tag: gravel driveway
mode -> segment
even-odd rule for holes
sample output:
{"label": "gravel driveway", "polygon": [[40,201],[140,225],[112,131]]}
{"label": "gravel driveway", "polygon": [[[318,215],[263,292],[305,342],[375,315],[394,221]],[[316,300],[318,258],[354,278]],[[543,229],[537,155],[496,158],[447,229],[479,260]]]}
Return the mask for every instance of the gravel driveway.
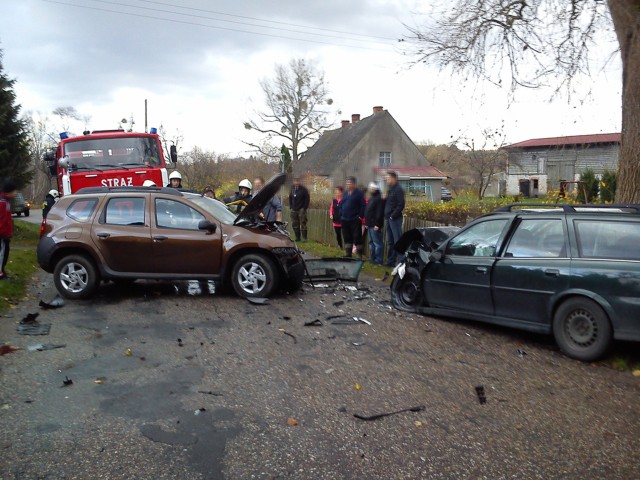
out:
{"label": "gravel driveway", "polygon": [[[563,357],[548,338],[495,327],[409,315],[390,309],[388,287],[366,278],[355,292],[340,284],[271,299],[268,305],[255,305],[239,298],[211,293],[212,285],[205,282],[175,283],[143,282],[122,286],[106,283],[92,301],[68,301],[62,309],[40,310],[38,300],[53,297],[51,276],[39,272],[27,299],[0,319],[0,340],[24,349],[0,357],[0,419],[3,435],[0,444],[0,477],[4,479],[165,479],[285,479],[540,478],[640,478],[640,464],[635,456],[640,450],[640,379],[599,364],[585,364]],[[29,313],[39,313],[38,322],[53,324],[48,336],[17,335],[16,323]],[[65,344],[64,348],[29,352],[27,347],[38,343]],[[408,411],[369,421],[355,418],[414,408]],[[483,386],[487,402],[481,405],[475,387]],[[74,384],[62,386],[67,377]]]}

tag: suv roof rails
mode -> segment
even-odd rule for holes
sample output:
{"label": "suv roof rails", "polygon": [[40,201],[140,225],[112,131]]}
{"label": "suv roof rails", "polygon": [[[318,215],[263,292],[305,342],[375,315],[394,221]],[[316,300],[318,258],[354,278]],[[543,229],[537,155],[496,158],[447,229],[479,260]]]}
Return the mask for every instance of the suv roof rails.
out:
{"label": "suv roof rails", "polygon": [[183,196],[183,194],[177,189],[169,187],[158,187],[126,186],[124,187],[86,187],[78,190],[75,195],[107,193],[126,193],[141,192],[143,193],[151,191],[178,196]]}
{"label": "suv roof rails", "polygon": [[511,212],[515,209],[534,208],[540,210],[545,210],[560,209],[565,213],[593,213],[598,210],[620,210],[616,213],[631,213],[640,214],[640,204],[556,204],[534,203],[513,203],[498,208],[493,212]]}

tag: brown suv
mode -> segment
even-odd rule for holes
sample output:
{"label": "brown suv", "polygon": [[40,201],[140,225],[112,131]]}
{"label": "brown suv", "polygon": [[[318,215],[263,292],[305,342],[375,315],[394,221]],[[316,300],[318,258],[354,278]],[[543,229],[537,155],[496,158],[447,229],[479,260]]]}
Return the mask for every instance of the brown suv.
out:
{"label": "brown suv", "polygon": [[167,188],[150,187],[88,188],[60,199],[51,210],[43,224],[42,234],[38,247],[38,262],[45,271],[53,274],[57,289],[64,297],[75,299],[86,298],[93,294],[102,279],[120,280],[151,279],[193,279],[214,280],[223,286],[231,284],[238,295],[246,297],[267,297],[278,288],[293,292],[301,287],[304,271],[303,259],[283,224],[263,222],[260,214],[265,205],[285,182],[286,176],[282,174],[274,176],[237,217],[220,202],[200,195]]}

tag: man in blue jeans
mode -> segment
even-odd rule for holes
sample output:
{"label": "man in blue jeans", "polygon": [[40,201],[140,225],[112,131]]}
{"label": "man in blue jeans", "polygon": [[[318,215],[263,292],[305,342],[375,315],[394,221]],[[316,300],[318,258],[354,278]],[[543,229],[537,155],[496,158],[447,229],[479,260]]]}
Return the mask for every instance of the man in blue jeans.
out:
{"label": "man in blue jeans", "polygon": [[395,243],[397,242],[402,234],[403,214],[405,203],[404,192],[398,182],[397,173],[389,170],[386,174],[386,181],[388,188],[384,211],[387,248],[387,266],[395,266],[398,262],[402,261],[402,256],[397,254],[394,248]]}
{"label": "man in blue jeans", "polygon": [[379,186],[375,183],[371,182],[368,187],[369,195],[369,200],[365,209],[365,224],[368,229],[370,262],[381,265],[383,260],[384,251],[382,231],[384,226],[384,202],[381,195]]}

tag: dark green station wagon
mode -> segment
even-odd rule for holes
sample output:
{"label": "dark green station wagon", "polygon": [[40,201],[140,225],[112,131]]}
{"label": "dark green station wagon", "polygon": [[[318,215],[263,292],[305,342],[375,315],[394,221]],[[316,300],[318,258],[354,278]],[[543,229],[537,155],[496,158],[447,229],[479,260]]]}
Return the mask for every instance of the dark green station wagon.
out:
{"label": "dark green station wagon", "polygon": [[419,313],[477,320],[543,333],[552,333],[561,350],[570,357],[587,361],[598,359],[605,354],[614,339],[640,341],[640,205],[557,205],[551,206],[514,204],[504,207],[476,219],[442,244],[429,255],[429,261],[419,276],[421,295],[416,299],[415,309]]}

